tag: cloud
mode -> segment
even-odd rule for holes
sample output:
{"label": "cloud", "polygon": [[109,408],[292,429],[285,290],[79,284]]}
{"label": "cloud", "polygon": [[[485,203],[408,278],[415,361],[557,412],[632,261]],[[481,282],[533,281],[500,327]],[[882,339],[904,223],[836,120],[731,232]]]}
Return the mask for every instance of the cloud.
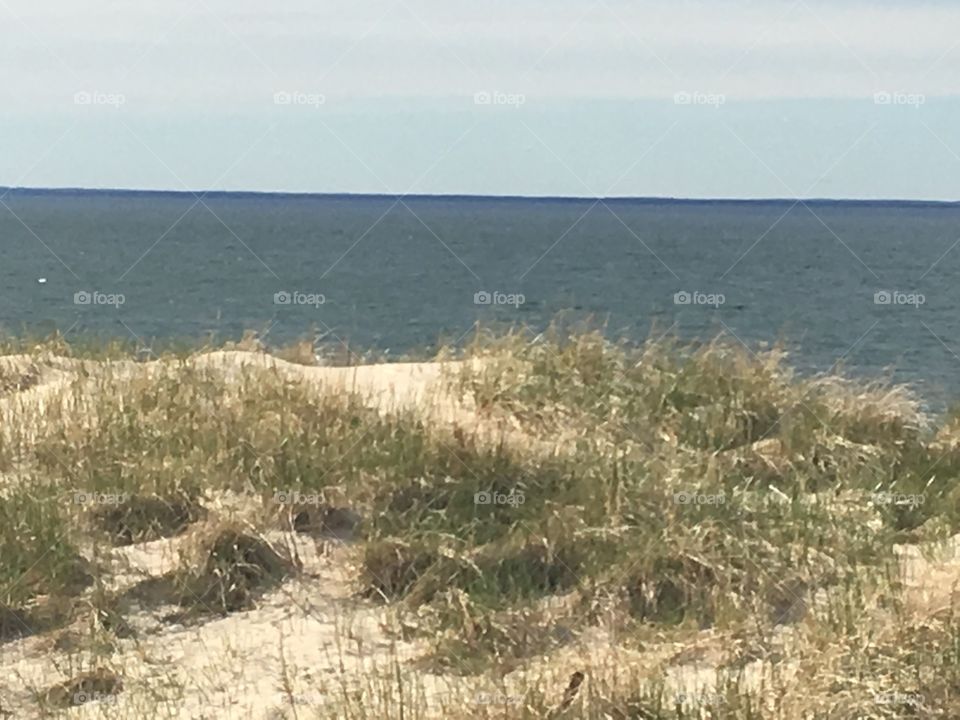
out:
{"label": "cloud", "polygon": [[[955,120],[960,94],[960,6],[953,3],[745,0],[694,2],[682,0],[491,0],[481,3],[417,0],[308,1],[184,0],[118,3],[113,0],[0,0],[0,184],[377,192],[449,192],[580,195],[597,194],[763,197],[810,193],[838,197],[953,197],[960,146]],[[477,93],[524,98],[523,105],[478,105]],[[722,104],[676,104],[676,96],[724,99]],[[873,101],[878,91],[924,103]]]}
{"label": "cloud", "polygon": [[960,93],[960,51],[954,29],[960,25],[960,8],[949,4],[778,2],[658,2],[637,4],[611,0],[592,2],[496,2],[470,5],[429,0],[318,3],[290,0],[269,5],[225,0],[121,5],[103,0],[88,2],[6,0],[0,7],[0,43],[0,64],[16,70],[2,92],[5,107],[14,111],[62,105],[79,90],[94,88],[122,93],[143,107],[255,108],[278,90],[291,88],[345,97],[465,97],[482,88],[497,88],[543,98],[665,98],[681,90],[721,92],[734,99],[798,97],[867,97],[882,89],[945,95]]}

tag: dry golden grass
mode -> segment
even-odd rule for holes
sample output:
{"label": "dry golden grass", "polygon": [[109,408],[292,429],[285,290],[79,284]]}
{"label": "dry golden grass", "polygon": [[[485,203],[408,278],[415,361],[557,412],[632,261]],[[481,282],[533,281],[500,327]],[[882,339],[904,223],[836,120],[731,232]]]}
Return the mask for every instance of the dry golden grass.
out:
{"label": "dry golden grass", "polygon": [[[295,364],[269,358],[249,337],[244,351],[181,353],[142,363],[113,348],[96,360],[58,344],[31,347],[19,362],[35,379],[0,396],[5,426],[0,435],[0,640],[4,645],[0,706],[28,718],[68,711],[92,717],[381,718],[891,718],[960,716],[960,633],[955,592],[935,589],[960,583],[960,561],[946,543],[960,525],[960,452],[952,441],[953,418],[928,418],[908,389],[835,377],[797,378],[780,348],[756,354],[723,339],[694,347],[666,339],[632,349],[594,333],[566,336],[553,332],[531,340],[525,333],[478,338],[463,363],[342,368],[311,366],[307,345],[291,350]],[[116,678],[106,691],[90,678]],[[94,700],[75,708],[74,695]]]}

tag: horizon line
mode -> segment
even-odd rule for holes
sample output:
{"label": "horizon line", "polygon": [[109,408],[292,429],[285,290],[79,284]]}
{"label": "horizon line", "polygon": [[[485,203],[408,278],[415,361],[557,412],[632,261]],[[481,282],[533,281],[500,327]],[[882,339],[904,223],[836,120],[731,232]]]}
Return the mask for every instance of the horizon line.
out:
{"label": "horizon line", "polygon": [[796,203],[883,205],[938,205],[953,206],[960,205],[960,200],[884,198],[775,197],[695,197],[673,196],[598,196],[444,193],[380,193],[358,192],[325,192],[270,190],[187,190],[114,187],[108,188],[94,188],[74,186],[42,187],[10,186],[0,185],[0,195],[21,193],[55,195],[151,195],[201,197],[267,197],[349,199],[404,199],[532,201],[567,202],[711,203]]}

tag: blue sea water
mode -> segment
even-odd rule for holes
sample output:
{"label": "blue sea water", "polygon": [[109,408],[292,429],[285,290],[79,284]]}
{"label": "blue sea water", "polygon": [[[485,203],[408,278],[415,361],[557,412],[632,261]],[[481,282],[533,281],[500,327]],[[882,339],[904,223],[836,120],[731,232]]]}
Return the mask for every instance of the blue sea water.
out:
{"label": "blue sea water", "polygon": [[704,339],[723,332],[751,347],[784,339],[801,371],[827,370],[839,363],[851,373],[874,375],[892,367],[895,380],[911,382],[937,405],[960,392],[960,204],[812,201],[718,201],[554,199],[171,193],[167,192],[0,190],[0,327],[9,332],[60,330],[140,339],[234,337],[249,329],[263,331],[277,344],[317,331],[325,341],[400,353],[466,337],[475,323],[545,325],[560,312],[605,323],[608,333],[642,340],[652,332]]}

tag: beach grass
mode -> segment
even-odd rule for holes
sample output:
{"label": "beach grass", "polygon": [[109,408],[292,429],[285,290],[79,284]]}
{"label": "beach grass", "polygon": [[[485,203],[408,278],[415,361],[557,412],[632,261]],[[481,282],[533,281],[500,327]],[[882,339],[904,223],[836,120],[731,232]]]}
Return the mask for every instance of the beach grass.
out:
{"label": "beach grass", "polygon": [[[70,606],[111,581],[112,568],[82,555],[79,548],[121,547],[188,536],[192,544],[156,591],[187,610],[212,609],[221,616],[251,610],[263,594],[291,583],[301,570],[297,558],[265,537],[289,529],[325,542],[349,532],[355,597],[393,612],[402,633],[426,647],[417,659],[397,659],[323,707],[290,717],[428,717],[524,717],[653,718],[950,717],[923,712],[960,712],[960,624],[952,603],[919,616],[908,605],[897,553],[903,544],[935,548],[960,531],[960,449],[950,442],[956,416],[928,417],[909,388],[833,375],[805,378],[792,371],[782,347],[751,351],[729,337],[695,345],[664,337],[638,346],[611,341],[599,332],[566,334],[554,329],[536,336],[526,331],[478,336],[446,373],[445,390],[469,411],[454,422],[431,421],[419,407],[377,408],[357,391],[331,392],[268,361],[225,366],[197,361],[213,351],[169,352],[153,363],[140,363],[127,347],[77,351],[58,343],[17,346],[41,366],[53,356],[79,362],[25,431],[5,433],[0,455],[11,478],[0,512],[0,597],[7,625],[29,620],[38,599],[63,611],[40,629],[71,623]],[[424,677],[516,678],[528,680],[448,707],[428,696]],[[530,670],[597,635],[645,662],[587,666],[574,655],[549,679]],[[677,692],[671,668],[708,641],[719,642],[709,690]],[[215,520],[224,497],[247,508],[244,524]],[[582,688],[556,684],[576,672],[587,674]]]}

